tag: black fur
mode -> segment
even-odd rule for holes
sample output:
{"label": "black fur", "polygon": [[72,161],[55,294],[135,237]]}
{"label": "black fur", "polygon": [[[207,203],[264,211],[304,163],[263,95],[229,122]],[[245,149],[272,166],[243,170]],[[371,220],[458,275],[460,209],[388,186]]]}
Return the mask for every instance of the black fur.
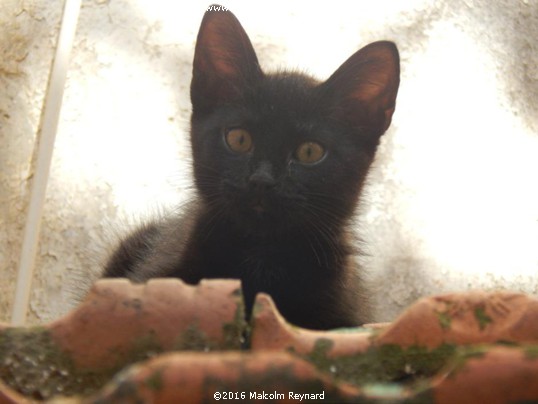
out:
{"label": "black fur", "polygon": [[[372,43],[351,56],[327,81],[320,83],[305,75],[291,72],[265,74],[259,66],[255,52],[246,34],[233,14],[222,11],[209,11],[204,16],[196,44],[191,92],[193,108],[191,120],[191,138],[194,174],[198,197],[180,217],[153,222],[138,230],[122,242],[107,264],[104,276],[113,277],[125,276],[138,282],[153,277],[173,276],[193,284],[204,278],[236,278],[242,281],[248,315],[258,292],[269,292],[284,317],[294,324],[308,328],[321,329],[359,325],[369,319],[368,298],[353,258],[355,252],[348,228],[380,137],[390,124],[399,82],[398,52],[393,43],[385,42]],[[235,153],[225,142],[226,133],[233,128],[245,129],[250,135],[254,146],[246,153]],[[324,158],[312,164],[300,163],[295,154],[299,145],[313,141],[325,150]]]}

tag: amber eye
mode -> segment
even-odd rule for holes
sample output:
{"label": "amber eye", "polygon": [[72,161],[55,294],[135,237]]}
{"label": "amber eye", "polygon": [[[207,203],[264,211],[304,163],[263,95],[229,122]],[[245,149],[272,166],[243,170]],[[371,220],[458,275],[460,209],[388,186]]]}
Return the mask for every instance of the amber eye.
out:
{"label": "amber eye", "polygon": [[305,164],[313,164],[319,162],[325,155],[325,151],[323,147],[319,144],[314,142],[305,142],[298,147],[295,153],[295,157],[300,163]]}
{"label": "amber eye", "polygon": [[225,136],[225,140],[229,148],[233,151],[237,153],[247,153],[251,150],[253,145],[252,138],[249,132],[244,129],[238,128],[228,129]]}

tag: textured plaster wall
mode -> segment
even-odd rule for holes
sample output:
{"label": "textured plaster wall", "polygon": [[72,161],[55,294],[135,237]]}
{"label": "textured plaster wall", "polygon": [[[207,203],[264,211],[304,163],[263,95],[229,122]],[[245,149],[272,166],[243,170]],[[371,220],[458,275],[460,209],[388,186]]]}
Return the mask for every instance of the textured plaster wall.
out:
{"label": "textured plaster wall", "polygon": [[[378,320],[390,320],[404,307],[421,295],[454,290],[506,288],[537,294],[538,246],[538,111],[538,0],[395,1],[314,3],[303,1],[262,3],[237,0],[226,3],[243,23],[266,70],[292,66],[324,79],[358,48],[376,39],[393,39],[401,49],[402,81],[394,123],[384,137],[369,183],[358,223],[368,256],[362,258],[368,270],[378,309]],[[48,192],[29,320],[37,323],[57,317],[73,306],[73,293],[95,274],[111,239],[125,227],[160,210],[180,205],[188,195],[190,185],[187,134],[190,106],[188,93],[195,36],[206,4],[148,0],[84,0],[69,71]],[[8,318],[27,198],[28,169],[62,5],[44,0],[25,1],[5,0],[0,4],[0,137],[0,207],[1,317]]]}
{"label": "textured plaster wall", "polygon": [[31,176],[31,160],[50,69],[55,44],[60,22],[61,3],[36,0],[1,0],[0,5],[0,314],[0,319],[8,320],[12,301],[28,200],[28,180]]}

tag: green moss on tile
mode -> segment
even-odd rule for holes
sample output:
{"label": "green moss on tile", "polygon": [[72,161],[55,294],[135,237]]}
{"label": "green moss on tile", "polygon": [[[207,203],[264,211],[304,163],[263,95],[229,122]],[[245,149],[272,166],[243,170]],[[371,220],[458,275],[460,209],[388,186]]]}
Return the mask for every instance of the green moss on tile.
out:
{"label": "green moss on tile", "polygon": [[8,386],[29,398],[40,400],[49,398],[55,395],[87,394],[100,387],[112,376],[113,372],[100,372],[82,371],[76,367],[68,354],[58,348],[47,329],[38,327],[27,329],[19,328],[3,330],[0,334],[0,377]]}
{"label": "green moss on tile", "polygon": [[127,361],[130,363],[145,360],[153,357],[165,351],[158,341],[154,331],[149,329],[148,334],[136,337],[131,343],[131,346],[125,351],[118,351],[116,355],[117,356],[116,363],[124,363]]}
{"label": "green moss on tile", "polygon": [[[278,402],[290,400],[289,393],[316,395],[324,394],[322,399],[306,399],[301,402],[338,403],[358,403],[355,398],[343,397],[336,388],[324,384],[321,378],[317,378],[314,374],[312,378],[306,378],[301,374],[296,374],[295,367],[292,363],[288,365],[274,365],[269,362],[264,370],[253,371],[239,363],[232,365],[242,367],[239,372],[241,376],[230,393],[230,384],[210,375],[204,379],[202,389],[205,395],[201,401],[205,403],[215,403],[214,392],[227,392],[229,399],[221,401],[248,402]],[[244,392],[244,398],[240,395]]]}
{"label": "green moss on tile", "polygon": [[454,354],[447,363],[446,368],[449,373],[451,377],[455,375],[465,369],[468,361],[473,359],[482,358],[487,352],[490,346],[484,345],[475,345],[473,346],[459,346],[457,350],[454,353]]}
{"label": "green moss on tile", "polygon": [[224,339],[222,349],[229,350],[237,350],[242,349],[245,343],[246,335],[246,323],[242,324],[238,324],[237,322],[231,322],[223,325],[223,329]]}
{"label": "green moss on tile", "polygon": [[157,392],[157,391],[161,391],[164,386],[163,373],[163,369],[159,369],[155,371],[145,380],[145,385],[150,389]]}
{"label": "green moss on tile", "polygon": [[474,315],[479,325],[480,329],[480,330],[484,330],[488,324],[492,323],[493,319],[487,315],[484,308],[482,307],[476,307],[474,310]]}
{"label": "green moss on tile", "polygon": [[222,328],[224,339],[222,349],[236,350],[248,347],[247,342],[250,332],[250,327],[246,320],[243,297],[240,287],[232,292],[232,296],[236,303],[236,310],[232,322],[224,323]]}
{"label": "green moss on tile", "polygon": [[216,350],[237,350],[241,349],[244,337],[245,326],[245,321],[243,318],[241,321],[236,320],[222,325],[223,340],[219,341],[212,339],[195,323],[188,326],[185,330],[181,332],[174,345],[173,350],[205,351],[206,352]]}
{"label": "green moss on tile", "polygon": [[176,341],[174,345],[173,350],[177,350],[181,351],[185,350],[196,351],[208,351],[213,350],[217,348],[216,342],[210,340],[205,333],[201,330],[197,324],[191,324],[180,334]]}
{"label": "green moss on tile", "polygon": [[451,328],[451,325],[452,319],[448,313],[444,312],[436,312],[437,317],[439,322],[439,324],[443,330],[447,330]]}
{"label": "green moss on tile", "polygon": [[[119,371],[128,365],[148,359],[164,352],[155,335],[151,330],[145,335],[134,338],[129,345],[110,353],[110,359],[103,363],[101,368],[89,370],[77,367],[69,354],[60,349],[53,340],[48,330],[41,328],[10,328],[0,332],[0,377],[7,385],[27,397],[40,400],[47,399],[56,395],[87,395],[93,393],[104,385]],[[196,350],[200,351],[216,349],[216,343],[209,340],[206,335],[195,326],[191,326],[183,332],[174,348],[180,350]],[[157,379],[153,379],[149,381],[156,387]]]}
{"label": "green moss on tile", "polygon": [[[154,331],[149,329],[147,334],[133,338],[129,343],[110,352],[107,360],[100,368],[91,370],[77,368],[70,355],[62,350],[55,342],[47,329],[37,327],[33,328],[9,328],[0,332],[0,378],[9,386],[27,397],[40,400],[49,398],[56,395],[88,395],[102,387],[111,377],[123,368],[131,364],[145,360],[164,352]],[[235,291],[233,295],[237,303],[236,315],[232,321],[223,325],[223,342],[212,340],[196,324],[192,324],[180,334],[173,348],[175,350],[185,350],[206,351],[220,349],[241,349],[246,328],[243,303],[240,291]],[[151,379],[152,385],[157,387],[156,380]]]}
{"label": "green moss on tile", "polygon": [[530,360],[537,360],[538,358],[538,345],[531,345],[523,347],[523,350],[525,357],[526,358]]}
{"label": "green moss on tile", "polygon": [[399,382],[413,381],[434,375],[447,361],[454,354],[455,346],[446,344],[432,350],[424,347],[415,347],[403,348],[397,345],[384,345],[377,347],[370,347],[366,352],[337,358],[331,358],[327,355],[333,344],[331,340],[320,338],[317,342],[312,352],[304,357],[319,369],[330,374],[336,378],[359,386],[370,383]]}
{"label": "green moss on tile", "polygon": [[520,344],[514,341],[506,340],[499,340],[495,342],[497,343],[495,344],[511,347],[516,347],[520,346]]}

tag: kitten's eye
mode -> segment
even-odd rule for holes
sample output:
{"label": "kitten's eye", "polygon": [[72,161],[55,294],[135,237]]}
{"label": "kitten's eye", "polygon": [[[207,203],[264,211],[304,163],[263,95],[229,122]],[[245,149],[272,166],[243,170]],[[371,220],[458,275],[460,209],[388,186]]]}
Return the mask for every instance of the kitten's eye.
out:
{"label": "kitten's eye", "polygon": [[227,130],[225,137],[225,140],[229,148],[233,151],[237,153],[247,153],[251,150],[253,145],[252,138],[249,132],[244,129],[237,128]]}
{"label": "kitten's eye", "polygon": [[296,160],[303,164],[314,164],[320,161],[325,155],[325,151],[323,147],[319,144],[314,142],[305,142],[299,146],[295,153]]}

